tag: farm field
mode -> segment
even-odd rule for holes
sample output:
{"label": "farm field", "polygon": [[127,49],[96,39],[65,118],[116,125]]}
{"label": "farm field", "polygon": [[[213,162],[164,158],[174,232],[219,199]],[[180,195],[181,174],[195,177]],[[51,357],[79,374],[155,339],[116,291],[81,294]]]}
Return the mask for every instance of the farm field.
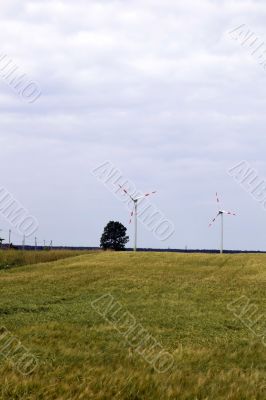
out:
{"label": "farm field", "polygon": [[1,251],[0,249],[0,269],[6,269],[19,266],[39,263],[43,263],[51,261],[55,261],[61,259],[63,259],[77,255],[86,253],[85,251],[71,250],[55,250],[33,251],[13,250],[9,250]]}
{"label": "farm field", "polygon": [[[23,265],[0,269],[0,400],[53,399],[71,400],[82,399],[105,400],[266,400],[266,320],[265,315],[266,255],[208,255],[200,254],[91,252],[86,254],[68,254],[68,258],[40,260],[40,264]],[[173,362],[163,373],[156,363],[147,361],[144,344],[139,352],[133,339],[126,336],[126,330],[108,309],[105,301],[111,298],[126,312],[162,346]],[[12,355],[3,351],[1,332],[8,332],[16,337],[38,360],[37,366],[31,374],[23,375],[17,366]],[[0,254],[0,263],[5,255]]]}

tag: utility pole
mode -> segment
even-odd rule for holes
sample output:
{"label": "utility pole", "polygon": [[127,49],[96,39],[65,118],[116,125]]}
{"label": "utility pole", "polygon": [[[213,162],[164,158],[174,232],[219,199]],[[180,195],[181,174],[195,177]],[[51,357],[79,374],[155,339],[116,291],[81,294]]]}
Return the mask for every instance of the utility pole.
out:
{"label": "utility pole", "polygon": [[51,239],[50,246],[50,251],[53,247],[53,241]]}
{"label": "utility pole", "polygon": [[37,249],[37,237],[35,237],[35,252]]}
{"label": "utility pole", "polygon": [[44,239],[44,251],[46,246],[46,241]]}
{"label": "utility pole", "polygon": [[11,246],[11,233],[12,233],[11,229],[9,229],[9,249]]}
{"label": "utility pole", "polygon": [[24,251],[25,249],[25,235],[23,235],[22,248]]}

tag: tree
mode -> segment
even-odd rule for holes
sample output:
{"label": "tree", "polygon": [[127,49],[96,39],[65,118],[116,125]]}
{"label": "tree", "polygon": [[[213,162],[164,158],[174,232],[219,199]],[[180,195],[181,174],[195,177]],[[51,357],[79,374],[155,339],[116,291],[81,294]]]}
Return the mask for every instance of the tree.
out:
{"label": "tree", "polygon": [[116,251],[122,250],[124,249],[126,244],[129,240],[129,237],[125,235],[127,230],[120,222],[110,221],[106,226],[103,233],[101,238],[100,245],[104,250],[108,249],[112,249]]}

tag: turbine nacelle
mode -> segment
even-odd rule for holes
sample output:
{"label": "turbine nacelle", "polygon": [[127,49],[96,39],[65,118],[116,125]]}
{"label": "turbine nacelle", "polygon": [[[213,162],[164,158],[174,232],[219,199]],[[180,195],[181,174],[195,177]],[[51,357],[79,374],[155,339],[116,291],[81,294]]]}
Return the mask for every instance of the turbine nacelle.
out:
{"label": "turbine nacelle", "polygon": [[236,216],[236,214],[232,212],[223,210],[219,210],[219,214],[223,214],[232,215]]}

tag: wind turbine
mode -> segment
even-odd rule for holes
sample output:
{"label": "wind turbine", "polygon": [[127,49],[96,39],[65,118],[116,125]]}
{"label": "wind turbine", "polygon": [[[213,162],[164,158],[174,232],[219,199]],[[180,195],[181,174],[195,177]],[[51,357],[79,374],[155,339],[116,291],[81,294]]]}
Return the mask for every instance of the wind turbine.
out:
{"label": "wind turbine", "polygon": [[138,201],[146,197],[156,193],[156,191],[150,192],[152,193],[147,193],[141,196],[134,198],[130,195],[126,189],[125,189],[120,185],[119,184],[120,189],[124,191],[124,192],[131,200],[134,204],[133,209],[131,213],[131,217],[129,223],[130,224],[131,224],[133,215],[134,215],[134,226],[135,230],[134,235],[134,250],[136,253],[137,249],[137,213]]}
{"label": "wind turbine", "polygon": [[209,225],[209,227],[212,227],[214,223],[220,215],[221,219],[221,243],[220,252],[222,255],[223,251],[223,239],[224,235],[223,218],[224,214],[235,216],[236,216],[236,214],[230,211],[226,211],[221,209],[220,202],[217,192],[216,195],[216,200],[218,207],[218,213],[216,216]]}

